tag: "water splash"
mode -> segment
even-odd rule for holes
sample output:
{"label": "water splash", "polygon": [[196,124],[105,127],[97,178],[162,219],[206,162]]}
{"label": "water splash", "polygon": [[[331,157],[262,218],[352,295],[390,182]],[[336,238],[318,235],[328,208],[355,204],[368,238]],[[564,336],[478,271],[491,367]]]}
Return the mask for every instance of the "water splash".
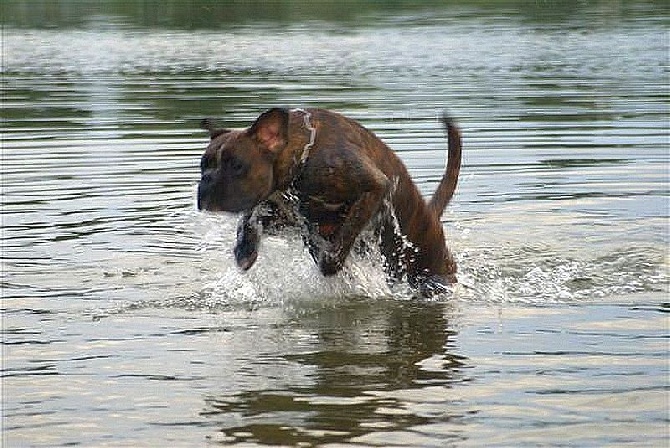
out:
{"label": "water splash", "polygon": [[[299,229],[289,229],[280,234],[263,237],[256,264],[249,271],[242,271],[236,266],[232,252],[235,241],[237,217],[232,215],[193,212],[179,218],[184,221],[180,229],[193,243],[193,255],[181,265],[182,285],[172,287],[173,295],[166,297],[134,300],[121,306],[116,312],[150,308],[155,309],[173,308],[216,312],[234,309],[243,310],[281,306],[299,303],[337,304],[344,300],[359,298],[367,300],[414,300],[417,292],[403,281],[388,285],[383,259],[372,231],[366,234],[363,250],[352,251],[341,273],[332,277],[322,276],[305,246]],[[620,297],[641,292],[668,292],[668,257],[662,248],[632,244],[598,252],[579,250],[569,252],[546,243],[512,241],[495,247],[474,234],[467,226],[457,227],[450,237],[459,267],[459,282],[450,292],[430,299],[434,301],[461,301],[487,303],[574,303]],[[121,283],[125,282],[134,287],[154,280],[160,267],[152,266],[152,271],[138,270],[136,277],[116,279]]]}
{"label": "water splash", "polygon": [[475,248],[463,251],[459,255],[459,263],[461,270],[460,280],[465,287],[462,297],[488,302],[509,302],[532,303],[579,302],[644,292],[668,292],[668,265],[663,251],[657,248],[634,246],[620,248],[604,255],[579,258],[558,254],[543,246],[520,246],[494,249],[488,248]]}
{"label": "water splash", "polygon": [[307,300],[356,296],[375,297],[387,297],[393,294],[386,281],[379,253],[371,243],[365,252],[353,253],[347,260],[341,273],[332,277],[324,277],[319,271],[303,242],[299,229],[284,229],[279,236],[263,236],[256,264],[246,272],[241,271],[235,264],[232,254],[235,231],[235,217],[223,215],[204,215],[203,220],[203,239],[198,248],[209,268],[202,295],[209,301],[231,303],[254,303],[277,304],[290,300]]}
{"label": "water splash", "polygon": [[[511,244],[499,247],[480,246],[481,242],[472,241],[469,228],[458,229],[464,238],[454,247],[459,267],[459,283],[450,294],[439,296],[433,300],[460,300],[502,303],[570,303],[641,292],[668,292],[668,260],[663,248],[634,245],[612,248],[604,253],[583,251],[570,255],[545,243]],[[282,235],[264,237],[256,265],[247,272],[242,272],[235,266],[231,251],[234,242],[235,217],[206,215],[194,217],[204,231],[199,249],[209,267],[208,278],[201,292],[203,303],[213,307],[234,303],[243,304],[280,304],[294,300],[336,300],[353,296],[407,300],[415,298],[417,292],[404,281],[389,286],[384,268],[384,259],[377,246],[378,239],[370,231],[364,235],[365,250],[353,251],[340,275],[327,278],[321,275],[304,245],[297,229],[285,231]],[[404,249],[412,250],[411,243],[405,241]]]}

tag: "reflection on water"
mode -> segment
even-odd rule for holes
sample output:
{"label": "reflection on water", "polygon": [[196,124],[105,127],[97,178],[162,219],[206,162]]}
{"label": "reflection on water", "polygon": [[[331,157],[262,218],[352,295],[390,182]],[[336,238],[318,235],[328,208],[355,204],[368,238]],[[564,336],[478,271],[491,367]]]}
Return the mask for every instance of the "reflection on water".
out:
{"label": "reflection on water", "polygon": [[[271,355],[264,361],[274,369],[286,370],[276,377],[284,386],[212,397],[207,400],[206,418],[216,421],[224,440],[257,440],[272,444],[293,444],[303,441],[319,443],[365,434],[371,429],[401,429],[429,422],[430,416],[417,415],[404,409],[402,400],[384,396],[384,391],[406,389],[420,392],[424,384],[434,388],[446,387],[459,376],[458,369],[463,363],[458,355],[443,355],[451,334],[441,304],[417,305],[411,302],[398,303],[382,301],[374,303],[344,301],[336,310],[304,309],[290,313],[286,334],[295,332],[302,336],[294,342],[292,351],[278,359]],[[294,382],[295,374],[305,378]]]}
{"label": "reflection on water", "polygon": [[[78,3],[10,1],[3,3],[2,154],[3,446],[146,446],[250,443],[276,445],[346,444],[368,446],[662,445],[667,440],[668,140],[667,4],[649,1],[525,5],[514,1],[392,4],[358,2],[351,9],[334,2],[280,2],[268,7],[200,1]],[[464,130],[464,165],[457,195],[444,217],[447,238],[459,260],[461,282],[450,296],[426,302],[414,300],[406,288],[388,289],[375,256],[351,259],[340,277],[323,279],[295,234],[265,239],[257,265],[245,275],[237,271],[231,256],[236,218],[196,213],[193,202],[199,159],[207,139],[197,125],[204,116],[220,117],[230,126],[245,126],[264,108],[278,105],[330,107],[353,117],[378,133],[403,159],[423,193],[431,194],[442,175],[446,140],[435,117],[446,107]]]}

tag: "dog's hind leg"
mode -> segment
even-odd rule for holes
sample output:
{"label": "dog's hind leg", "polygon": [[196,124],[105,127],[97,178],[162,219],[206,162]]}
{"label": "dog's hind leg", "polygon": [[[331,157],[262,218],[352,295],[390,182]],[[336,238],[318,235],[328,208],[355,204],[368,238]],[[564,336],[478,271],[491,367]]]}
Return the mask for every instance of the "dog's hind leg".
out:
{"label": "dog's hind leg", "polygon": [[445,294],[449,294],[452,290],[452,284],[455,283],[455,275],[453,279],[448,279],[438,276],[429,276],[420,279],[415,287],[418,287],[420,297],[425,298],[431,298],[438,295]]}

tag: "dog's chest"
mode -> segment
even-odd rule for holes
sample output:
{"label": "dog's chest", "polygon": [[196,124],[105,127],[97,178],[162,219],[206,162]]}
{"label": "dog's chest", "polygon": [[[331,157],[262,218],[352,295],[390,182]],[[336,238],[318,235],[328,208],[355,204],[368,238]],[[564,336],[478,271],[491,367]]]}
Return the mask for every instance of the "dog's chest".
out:
{"label": "dog's chest", "polygon": [[310,227],[317,230],[322,236],[327,237],[331,235],[342,225],[350,209],[350,204],[343,202],[337,202],[330,200],[319,194],[310,194],[293,188],[283,192],[279,192],[268,198],[262,213],[275,226],[291,222],[298,223],[302,221]]}
{"label": "dog's chest", "polygon": [[343,187],[333,183],[333,177],[326,174],[310,165],[307,170],[306,168],[296,181],[293,189],[298,200],[298,210],[309,222],[318,223],[328,223],[332,224],[341,223],[351,205],[346,194],[342,191]]}
{"label": "dog's chest", "polygon": [[300,213],[309,220],[316,222],[328,222],[333,223],[341,221],[345,216],[348,208],[348,204],[344,202],[336,202],[330,201],[322,196],[318,195],[309,195],[305,194],[300,196],[299,209]]}

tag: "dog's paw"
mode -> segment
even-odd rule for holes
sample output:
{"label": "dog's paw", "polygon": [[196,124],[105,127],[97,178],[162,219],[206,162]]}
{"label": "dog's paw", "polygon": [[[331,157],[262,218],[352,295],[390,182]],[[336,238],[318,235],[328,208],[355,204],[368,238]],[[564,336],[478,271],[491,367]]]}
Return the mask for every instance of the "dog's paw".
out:
{"label": "dog's paw", "polygon": [[245,271],[252,267],[256,260],[258,255],[259,238],[260,237],[256,228],[248,227],[242,229],[247,231],[239,232],[236,244],[234,250],[235,259],[238,266]]}
{"label": "dog's paw", "polygon": [[258,251],[247,246],[241,245],[237,245],[234,250],[235,257],[237,265],[243,270],[247,270],[252,267],[256,260],[258,255]]}
{"label": "dog's paw", "polygon": [[447,277],[442,277],[434,275],[435,276],[430,276],[421,280],[418,285],[418,290],[421,297],[426,298],[431,298],[439,295],[448,294],[453,291],[453,283],[456,283],[456,279],[454,275]]}
{"label": "dog's paw", "polygon": [[342,269],[343,265],[343,261],[337,252],[336,253],[329,251],[324,251],[320,254],[318,263],[321,273],[325,276],[332,276],[338,273]]}
{"label": "dog's paw", "polygon": [[234,248],[234,253],[237,265],[245,271],[252,267],[257,258],[260,239],[261,228],[253,210],[244,214],[241,218],[238,224],[236,244]]}

